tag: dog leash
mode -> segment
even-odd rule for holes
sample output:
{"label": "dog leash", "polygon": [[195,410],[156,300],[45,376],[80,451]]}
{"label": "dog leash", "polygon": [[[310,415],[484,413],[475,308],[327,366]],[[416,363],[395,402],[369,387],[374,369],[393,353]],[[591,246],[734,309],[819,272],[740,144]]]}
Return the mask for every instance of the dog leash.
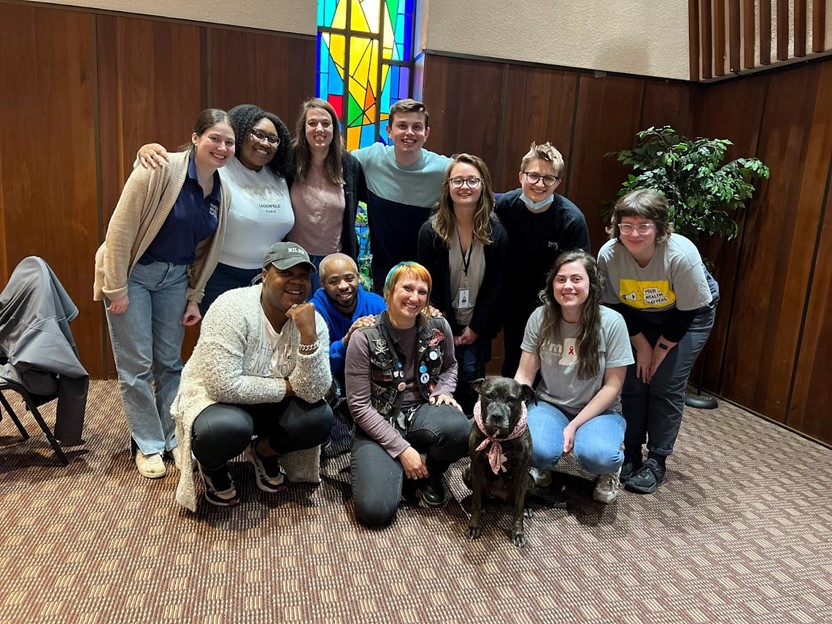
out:
{"label": "dog leash", "polygon": [[501,442],[517,438],[525,432],[527,428],[527,408],[525,404],[521,402],[521,415],[517,423],[511,433],[502,438],[490,435],[486,432],[482,417],[480,401],[477,401],[474,406],[473,411],[474,420],[480,430],[487,438],[477,447],[476,451],[481,451],[492,445],[488,452],[489,463],[494,474],[501,472],[506,472],[505,463],[507,459],[502,449]]}

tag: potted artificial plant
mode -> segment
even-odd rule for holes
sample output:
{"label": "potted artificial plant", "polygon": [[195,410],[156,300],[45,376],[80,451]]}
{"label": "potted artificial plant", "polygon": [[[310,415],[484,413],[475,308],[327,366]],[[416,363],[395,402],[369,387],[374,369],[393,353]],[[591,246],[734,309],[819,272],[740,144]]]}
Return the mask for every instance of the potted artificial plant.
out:
{"label": "potted artificial plant", "polygon": [[[618,197],[636,189],[653,189],[663,194],[667,200],[675,231],[696,243],[702,233],[731,240],[737,236],[739,228],[735,215],[753,195],[757,178],[769,178],[769,168],[757,158],[738,158],[723,165],[727,149],[732,144],[731,140],[702,138],[690,139],[678,134],[670,125],[659,128],[651,127],[637,133],[636,146],[614,153],[619,161],[633,169],[619,191]],[[701,376],[696,395],[688,395],[687,405],[703,408],[716,408],[715,399],[701,396]]]}

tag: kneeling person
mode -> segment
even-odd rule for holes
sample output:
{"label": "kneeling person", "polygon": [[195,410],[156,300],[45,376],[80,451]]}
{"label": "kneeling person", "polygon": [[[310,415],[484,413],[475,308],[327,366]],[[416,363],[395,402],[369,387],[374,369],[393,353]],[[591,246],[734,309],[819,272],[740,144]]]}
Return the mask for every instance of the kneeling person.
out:
{"label": "kneeling person", "polygon": [[223,293],[212,306],[203,323],[198,344],[183,371],[181,386],[173,408],[177,434],[182,450],[182,468],[176,498],[181,505],[195,511],[196,495],[191,467],[191,451],[198,463],[208,502],[222,507],[239,503],[237,492],[226,463],[243,452],[254,465],[259,489],[269,492],[277,492],[285,481],[278,457],[287,452],[316,447],[327,438],[333,423],[333,413],[324,398],[332,383],[328,362],[329,341],[326,325],[312,303],[304,303],[311,287],[310,275],[315,269],[304,249],[295,243],[277,243],[268,250],[263,261],[263,283]]}

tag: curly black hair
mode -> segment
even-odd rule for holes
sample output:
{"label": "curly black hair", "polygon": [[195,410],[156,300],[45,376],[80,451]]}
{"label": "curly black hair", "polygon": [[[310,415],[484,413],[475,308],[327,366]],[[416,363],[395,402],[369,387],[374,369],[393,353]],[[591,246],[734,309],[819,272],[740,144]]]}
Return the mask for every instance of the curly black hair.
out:
{"label": "curly black hair", "polygon": [[291,138],[287,127],[279,117],[252,104],[241,104],[227,111],[236,128],[236,140],[238,147],[237,155],[239,156],[241,147],[255,124],[262,118],[267,118],[275,125],[280,141],[274,157],[267,166],[281,178],[286,178],[290,171],[291,161]]}

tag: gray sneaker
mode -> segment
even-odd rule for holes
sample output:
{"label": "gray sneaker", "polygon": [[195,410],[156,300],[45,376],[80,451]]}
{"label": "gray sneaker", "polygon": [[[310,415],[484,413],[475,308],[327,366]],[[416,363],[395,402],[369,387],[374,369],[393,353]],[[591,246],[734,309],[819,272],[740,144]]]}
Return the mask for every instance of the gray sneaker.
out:
{"label": "gray sneaker", "polygon": [[622,469],[620,469],[615,473],[604,474],[599,477],[596,483],[593,493],[593,499],[598,502],[606,504],[612,503],[617,497],[617,493],[620,486],[619,476]]}

